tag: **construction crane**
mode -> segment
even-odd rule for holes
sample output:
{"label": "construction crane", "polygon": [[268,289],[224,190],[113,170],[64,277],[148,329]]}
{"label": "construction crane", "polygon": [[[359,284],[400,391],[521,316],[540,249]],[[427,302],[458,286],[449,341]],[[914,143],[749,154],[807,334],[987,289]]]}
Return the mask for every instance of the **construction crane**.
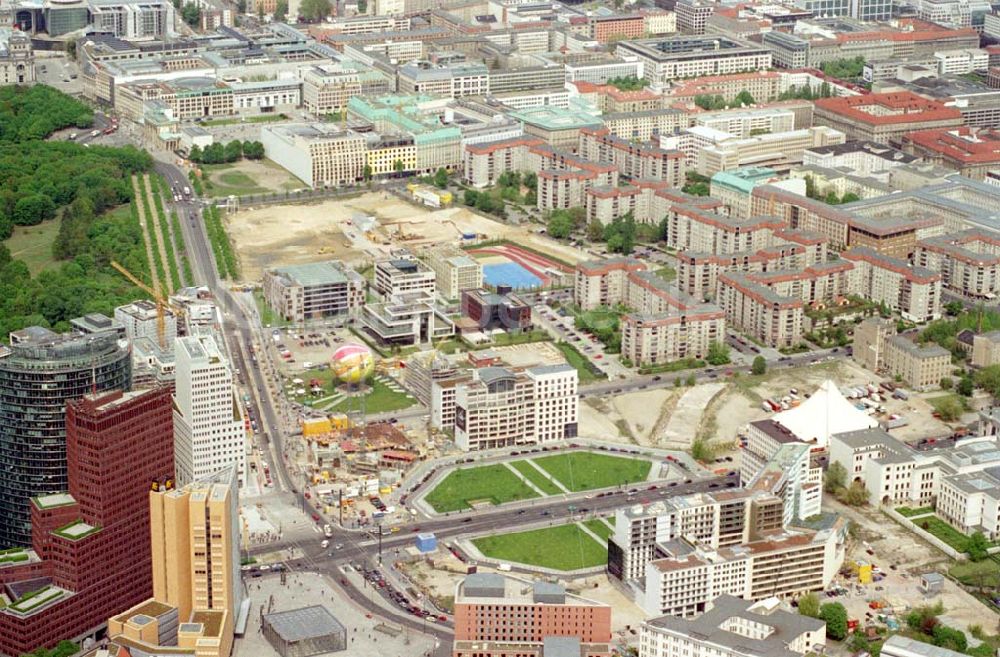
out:
{"label": "construction crane", "polygon": [[158,287],[154,288],[147,285],[123,266],[116,261],[111,261],[110,265],[132,283],[150,295],[155,302],[157,307],[157,332],[161,348],[167,349],[166,338],[166,322],[165,318],[168,305],[167,301],[160,293]]}

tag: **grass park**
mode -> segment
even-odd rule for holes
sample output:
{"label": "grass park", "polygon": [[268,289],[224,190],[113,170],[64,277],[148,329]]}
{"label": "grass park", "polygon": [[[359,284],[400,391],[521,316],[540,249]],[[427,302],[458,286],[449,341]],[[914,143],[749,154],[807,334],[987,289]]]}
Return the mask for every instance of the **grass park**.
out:
{"label": "grass park", "polygon": [[[345,412],[360,409],[360,400],[356,398],[344,398],[331,405],[329,397],[337,395],[334,372],[329,368],[305,370],[295,375],[305,382],[300,386],[307,390],[304,394],[297,394],[293,391],[299,386],[291,384],[286,385],[286,392],[291,399],[308,406],[314,406],[329,412]],[[378,377],[374,377],[370,383],[371,391],[363,397],[365,412],[371,414],[400,410],[412,406],[416,401],[405,393],[393,389]],[[309,382],[316,379],[324,391],[318,395],[314,395],[308,391]]]}
{"label": "grass park", "polygon": [[278,165],[268,160],[252,161],[248,159],[233,163],[201,165],[206,191],[210,197],[246,196],[268,194],[276,192],[287,192],[307,186]]}
{"label": "grass park", "polygon": [[940,518],[935,515],[933,516],[924,516],[911,520],[914,524],[945,543],[960,553],[968,551],[969,537],[953,527]]}
{"label": "grass park", "polygon": [[651,468],[651,462],[645,459],[615,456],[583,451],[533,458],[535,463],[558,480],[570,491],[577,492],[632,484],[638,482],[645,481]]}
{"label": "grass park", "polygon": [[544,474],[525,460],[521,460],[510,463],[514,468],[537,488],[548,495],[560,495],[563,491]]}
{"label": "grass park", "polygon": [[472,508],[472,503],[485,500],[495,505],[539,497],[538,493],[511,471],[508,465],[546,495],[559,495],[565,492],[554,480],[571,493],[630,484],[646,480],[652,463],[645,459],[605,455],[581,450],[567,453],[536,457],[530,459],[549,475],[548,477],[525,459],[512,460],[504,464],[496,464],[457,469],[445,477],[425,498],[428,504],[440,513]]}
{"label": "grass park", "polygon": [[600,380],[605,379],[606,375],[598,375],[589,361],[575,346],[567,342],[558,342],[555,345],[566,359],[567,363],[572,366],[578,371],[579,384],[585,384]]}
{"label": "grass park", "polygon": [[564,571],[601,566],[607,562],[607,549],[576,524],[567,524],[542,529],[484,537],[472,541],[475,546],[484,556],[502,561],[507,561]]}
{"label": "grass park", "polygon": [[[32,226],[13,226],[13,235],[4,242],[13,257],[24,262],[33,277],[45,270],[59,266],[53,255],[53,244],[59,231],[60,222],[56,219],[51,219]],[[124,207],[126,217],[128,214],[128,205]]]}
{"label": "grass park", "polygon": [[595,518],[584,521],[582,524],[599,537],[606,541],[610,537],[613,532],[614,517],[613,516],[606,521],[598,518]]}
{"label": "grass park", "polygon": [[456,470],[447,475],[425,498],[426,502],[439,513],[443,513],[471,508],[473,504],[479,501],[487,501],[495,505],[538,497],[538,495],[503,464],[496,464]]}

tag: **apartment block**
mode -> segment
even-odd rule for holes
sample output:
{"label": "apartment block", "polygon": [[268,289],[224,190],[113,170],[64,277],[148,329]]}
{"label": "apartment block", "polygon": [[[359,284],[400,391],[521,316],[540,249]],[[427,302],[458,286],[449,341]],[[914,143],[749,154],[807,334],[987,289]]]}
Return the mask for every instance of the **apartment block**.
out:
{"label": "apartment block", "polygon": [[941,273],[943,287],[970,298],[992,300],[1000,291],[1000,238],[993,231],[974,229],[922,240],[917,243],[913,259],[916,264]]}
{"label": "apartment block", "polygon": [[456,445],[464,451],[482,450],[525,444],[536,444],[573,438],[577,435],[578,396],[577,392],[578,378],[576,369],[567,364],[535,367],[519,371],[501,367],[485,367],[474,371],[473,380],[456,388],[454,433]]}
{"label": "apartment block", "polygon": [[453,247],[437,247],[432,249],[426,254],[425,263],[435,272],[438,291],[442,298],[447,300],[458,299],[463,290],[483,288],[483,273],[482,264],[470,257],[465,252]]}
{"label": "apartment block", "polygon": [[725,271],[748,272],[766,272],[786,270],[804,270],[827,261],[827,242],[822,236],[804,231],[786,229],[773,232],[768,245],[760,249],[728,254],[715,254],[692,251],[678,252],[677,257],[677,286],[697,299],[715,298],[718,287],[718,275]]}
{"label": "apartment block", "polygon": [[980,368],[1000,364],[1000,331],[993,331],[981,334],[973,335],[972,346],[971,361],[973,365]]}
{"label": "apartment block", "polygon": [[840,519],[830,527],[820,531],[804,530],[772,531],[744,544],[712,549],[680,539],[662,545],[664,557],[652,560],[646,567],[644,589],[638,602],[647,614],[689,618],[704,613],[712,601],[722,595],[730,595],[748,600],[758,600],[774,597],[792,597],[824,590],[836,575],[844,559],[846,539],[846,524]]}
{"label": "apartment block", "polygon": [[621,354],[637,365],[664,363],[686,358],[702,358],[708,355],[712,343],[721,343],[725,337],[725,320],[722,310],[711,304],[699,303],[680,292],[676,306],[669,311],[654,314],[628,313],[622,317],[622,341]]}
{"label": "apartment block", "polygon": [[667,108],[665,109],[652,109],[637,111],[622,111],[606,114],[602,117],[605,128],[613,135],[628,140],[649,141],[654,140],[661,135],[672,135],[677,130],[689,127],[691,123],[691,117],[686,111],[676,109]]}
{"label": "apartment block", "polygon": [[649,144],[636,143],[613,135],[608,129],[585,128],[580,131],[580,142],[578,153],[582,158],[598,162],[609,162],[617,167],[619,174],[628,178],[662,181],[673,187],[681,187],[685,181],[686,163],[684,154],[677,150],[665,150]]}
{"label": "apartment block", "polygon": [[749,335],[768,346],[778,348],[795,346],[801,342],[803,331],[802,327],[804,304],[801,298],[782,295],[742,273],[726,272],[718,275],[718,294],[715,301],[725,312],[727,322],[736,329]]}
{"label": "apartment block", "polygon": [[419,294],[433,298],[436,287],[436,277],[435,272],[417,259],[410,257],[398,257],[376,262],[374,269],[374,286],[377,292],[387,297],[411,294]]}
{"label": "apartment block", "polygon": [[574,302],[584,310],[590,310],[600,307],[609,307],[621,302],[628,297],[629,274],[646,270],[645,264],[633,258],[627,257],[619,257],[605,260],[588,261],[579,263],[576,267],[574,289]]}
{"label": "apartment block", "polygon": [[338,261],[328,261],[288,266],[265,271],[263,279],[264,297],[269,306],[286,320],[298,323],[318,318],[353,315],[365,302],[365,281],[359,274]]}
{"label": "apartment block", "polygon": [[643,622],[640,633],[639,657],[674,657],[681,655],[692,657],[795,657],[799,655],[819,653],[826,644],[826,626],[824,621],[784,610],[777,599],[769,599],[753,602],[729,595],[723,595],[711,601],[705,612],[692,619],[662,616]]}
{"label": "apartment block", "polygon": [[634,310],[622,316],[622,355],[637,364],[660,363],[689,357],[700,358],[707,355],[711,343],[725,340],[725,321],[722,309],[699,301],[645,269],[645,265],[631,258],[620,258],[604,261],[590,261],[577,264],[573,298],[583,309],[622,304]]}
{"label": "apartment block", "polygon": [[761,493],[740,489],[683,495],[647,504],[638,504],[620,508],[616,511],[614,531],[609,539],[609,547],[608,574],[624,581],[641,581],[645,579],[648,564],[662,553],[662,545],[685,537],[713,549],[745,543],[764,533],[782,529],[782,500],[768,493]]}
{"label": "apartment block", "polygon": [[867,368],[877,372],[885,372],[891,376],[897,376],[909,386],[918,390],[928,390],[937,388],[943,378],[950,377],[952,369],[951,352],[935,344],[920,345],[915,342],[912,335],[897,335],[895,326],[891,321],[878,318],[870,318],[863,321],[855,330],[854,349],[855,358]]}
{"label": "apartment block", "polygon": [[884,355],[884,365],[890,375],[899,377],[908,385],[917,390],[926,390],[938,388],[942,379],[950,376],[952,370],[951,353],[942,347],[933,344],[921,346],[908,336],[896,335],[887,339]]}
{"label": "apartment block", "polygon": [[851,290],[867,299],[884,304],[910,321],[925,322],[941,318],[941,274],[925,267],[910,265],[907,261],[881,254],[867,247],[856,247],[843,253],[842,257],[853,264]]}
{"label": "apartment block", "polygon": [[456,587],[455,602],[455,635],[451,657],[550,657],[554,655],[569,655],[585,657],[609,657],[612,652],[611,618],[613,609],[608,605],[568,593],[561,584],[534,581],[493,573],[477,573],[466,576]]}
{"label": "apartment block", "polygon": [[212,336],[185,336],[176,340],[176,387],[174,395],[174,453],[177,479],[180,484],[191,483],[229,466],[234,466],[241,485],[246,476],[247,434],[241,406],[237,398],[233,380],[234,376],[227,358]]}

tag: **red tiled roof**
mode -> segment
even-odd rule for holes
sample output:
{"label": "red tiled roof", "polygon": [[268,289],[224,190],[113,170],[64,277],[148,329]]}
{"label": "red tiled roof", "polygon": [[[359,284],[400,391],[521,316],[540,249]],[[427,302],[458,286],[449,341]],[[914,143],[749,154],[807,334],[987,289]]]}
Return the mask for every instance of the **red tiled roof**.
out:
{"label": "red tiled roof", "polygon": [[[908,91],[902,91],[849,97],[823,98],[815,101],[816,108],[833,113],[860,123],[878,125],[939,121],[954,119],[961,121],[962,115],[958,109],[946,106],[943,102],[929,99]],[[893,111],[899,113],[878,115],[868,112],[863,108],[876,105],[882,111]]]}
{"label": "red tiled roof", "polygon": [[965,164],[986,164],[1000,162],[1000,133],[993,129],[974,130],[966,126],[956,128],[927,130],[910,132],[904,135],[904,142],[907,141],[925,150],[936,153],[945,158]]}

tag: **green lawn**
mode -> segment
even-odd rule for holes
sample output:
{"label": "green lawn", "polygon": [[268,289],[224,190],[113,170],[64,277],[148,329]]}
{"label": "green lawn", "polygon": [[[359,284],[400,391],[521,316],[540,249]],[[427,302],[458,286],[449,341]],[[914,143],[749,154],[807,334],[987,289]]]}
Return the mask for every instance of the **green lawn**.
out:
{"label": "green lawn", "polygon": [[232,125],[243,123],[262,123],[277,122],[289,119],[286,114],[267,114],[266,115],[252,116],[238,118],[209,120],[201,122],[201,126],[206,127]]}
{"label": "green lawn", "polygon": [[917,518],[914,523],[919,527],[941,540],[959,552],[966,552],[969,537],[965,535],[941,519],[935,516]]}
{"label": "green lawn", "polygon": [[266,328],[271,327],[281,327],[288,326],[290,323],[272,310],[266,302],[264,298],[263,291],[259,290],[254,290],[253,295],[261,321],[262,326]]}
{"label": "green lawn", "polygon": [[611,535],[613,531],[611,527],[601,519],[594,518],[581,523],[591,531],[606,541]]}
{"label": "green lawn", "polygon": [[[393,390],[376,377],[372,384],[372,392],[365,396],[365,412],[371,414],[406,409],[415,403],[415,399],[403,393]],[[328,410],[346,412],[358,405],[358,399],[347,399],[329,408]]]}
{"label": "green lawn", "polygon": [[576,492],[629,484],[645,480],[651,468],[650,460],[607,455],[581,451],[563,454],[534,458],[535,463],[558,479],[567,489]]}
{"label": "green lawn", "polygon": [[516,533],[508,533],[473,540],[474,545],[486,556],[495,559],[548,568],[563,571],[567,571],[603,565],[607,562],[607,550],[574,524]]}
{"label": "green lawn", "polygon": [[662,279],[667,282],[671,282],[675,280],[677,275],[676,270],[669,266],[665,266],[655,271],[656,275]]}
{"label": "green lawn", "polygon": [[[297,402],[323,409],[329,412],[346,412],[361,409],[360,400],[356,398],[345,398],[330,407],[326,406],[332,402],[328,398],[337,394],[334,372],[328,368],[304,370],[288,375],[303,379],[301,386],[308,391],[300,396],[293,391],[299,387],[288,383],[286,387],[286,395]],[[400,410],[413,405],[415,400],[404,393],[395,391],[377,377],[371,381],[372,390],[364,397],[366,414],[370,414]],[[313,379],[318,380],[323,392],[317,395],[308,392],[309,384]]]}
{"label": "green lawn", "polygon": [[425,498],[432,508],[441,513],[471,508],[470,502],[481,500],[488,500],[495,505],[513,501],[539,497],[536,493],[519,479],[505,465],[497,464],[456,470],[447,475]]}
{"label": "green lawn", "polygon": [[949,574],[963,584],[975,587],[988,587],[995,588],[1000,587],[1000,563],[991,558],[980,562],[957,562],[949,569]]}
{"label": "green lawn", "polygon": [[[207,192],[209,196],[218,198],[231,195],[240,196],[280,193],[306,187],[305,183],[299,180],[278,165],[268,160],[219,164],[207,164],[201,166],[207,183]],[[267,169],[265,180],[259,170],[262,165]]]}
{"label": "green lawn", "polygon": [[902,506],[895,509],[897,513],[907,518],[912,518],[916,516],[925,515],[933,513],[934,509],[931,507],[911,508],[911,507]]}
{"label": "green lawn", "polygon": [[33,277],[37,275],[44,270],[57,267],[58,263],[52,256],[52,245],[58,233],[60,222],[55,218],[34,226],[14,226],[12,236],[4,242],[13,258],[24,261]]}
{"label": "green lawn", "polygon": [[578,379],[580,384],[590,383],[607,377],[599,377],[591,371],[589,362],[584,355],[580,353],[576,347],[569,343],[563,342],[558,342],[555,346],[562,352],[568,363],[578,371]]}
{"label": "green lawn", "polygon": [[560,488],[534,467],[524,460],[520,460],[509,463],[528,480],[543,492],[549,495],[558,495],[563,492]]}
{"label": "green lawn", "polygon": [[521,344],[551,340],[551,337],[543,330],[534,330],[525,332],[513,333],[504,332],[493,336],[491,344],[483,346],[484,349],[494,346],[501,346]]}

